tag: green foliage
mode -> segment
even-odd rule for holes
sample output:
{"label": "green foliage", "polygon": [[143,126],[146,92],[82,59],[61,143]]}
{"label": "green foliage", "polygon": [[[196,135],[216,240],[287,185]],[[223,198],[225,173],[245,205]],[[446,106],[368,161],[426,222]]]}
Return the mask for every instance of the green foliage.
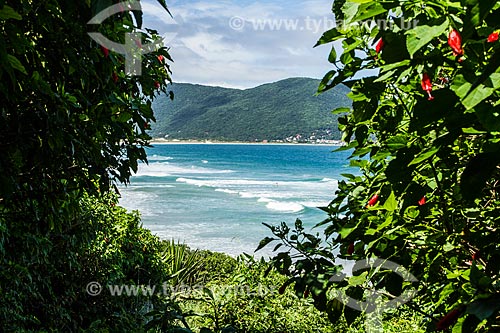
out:
{"label": "green foliage", "polygon": [[[197,301],[183,302],[185,307],[200,315],[189,320],[193,329],[205,327],[215,332],[323,332],[330,330],[330,324],[325,316],[320,314],[307,299],[297,298],[292,291],[287,291],[278,296],[278,289],[287,279],[273,271],[267,276],[263,274],[267,266],[266,262],[243,256],[238,258],[238,262],[231,275],[205,282],[206,289],[200,290]],[[233,258],[220,254],[215,254],[218,262],[225,256],[232,267],[234,262]],[[207,257],[208,261],[213,261]]]}
{"label": "green foliage", "polygon": [[197,270],[196,275],[196,279],[197,283],[205,283],[211,281],[223,281],[227,279],[234,274],[238,265],[238,261],[235,259],[223,253],[212,252],[207,250],[202,250],[197,252],[197,260],[199,261],[200,265]]}
{"label": "green foliage", "polygon": [[[163,258],[163,244],[148,230],[141,228],[138,213],[127,213],[125,209],[115,206],[116,199],[112,197],[99,200],[86,196],[80,200],[81,215],[64,233],[26,236],[13,233],[3,249],[8,253],[9,262],[2,262],[2,295],[0,309],[0,320],[3,331],[38,331],[42,329],[62,331],[74,331],[80,329],[122,331],[138,330],[146,320],[146,309],[158,303],[157,299],[140,295],[133,297],[124,297],[112,296],[107,290],[107,285],[141,285],[160,284],[171,279]],[[84,288],[93,280],[105,287],[99,296],[89,296]],[[8,282],[8,288],[3,285]]]}
{"label": "green foliage", "polygon": [[188,246],[179,242],[176,244],[174,240],[169,241],[164,241],[165,264],[168,271],[172,278],[170,282],[171,285],[176,286],[183,284],[191,284],[195,282],[195,278],[199,271],[201,264],[197,251],[191,251]]}
{"label": "green foliage", "polygon": [[307,138],[313,135],[330,139],[340,139],[340,134],[337,128],[337,115],[328,114],[332,107],[348,107],[351,103],[345,95],[347,88],[340,86],[324,95],[314,96],[319,81],[312,79],[294,78],[260,86],[252,89],[242,90],[177,83],[171,86],[176,98],[172,101],[165,95],[160,96],[154,103],[157,121],[152,127],[151,136],[163,138],[167,135],[171,139],[210,139],[246,141],[279,140],[299,134]]}
{"label": "green foliage", "polygon": [[[110,50],[109,54],[89,38],[88,31],[97,31],[119,43],[124,43],[125,33],[136,31],[134,20],[140,25],[141,12],[124,12],[114,15],[98,26],[90,26],[86,23],[101,10],[113,4],[112,0],[72,1],[59,0],[43,1],[0,1],[0,121],[0,295],[0,331],[78,331],[84,329],[95,330],[136,331],[145,319],[142,307],[154,301],[137,298],[132,301],[108,296],[92,298],[84,291],[88,282],[98,281],[103,285],[110,283],[142,283],[165,280],[167,276],[162,264],[158,239],[139,227],[139,218],[113,206],[117,200],[108,196],[114,182],[126,182],[141,160],[147,160],[144,148],[150,138],[146,130],[154,119],[150,101],[158,94],[156,80],[164,92],[171,75],[168,65],[159,61],[158,56],[170,59],[166,48],[144,56],[142,77],[126,76],[123,56]],[[145,44],[158,39],[156,31],[150,30],[142,35]]]}
{"label": "green foliage", "polygon": [[[299,221],[294,230],[285,225],[270,228],[287,248],[274,257],[274,267],[294,281],[297,293],[310,288],[318,309],[327,313],[333,321],[343,313],[349,321],[362,314],[337,303],[332,296],[333,291],[338,290],[363,301],[370,290],[378,290],[387,302],[403,292],[416,289],[417,294],[408,305],[426,317],[426,330],[451,329],[455,332],[496,331],[500,326],[500,250],[497,243],[500,211],[498,180],[500,161],[498,110],[500,99],[498,79],[500,64],[500,43],[486,41],[489,35],[499,29],[500,5],[495,1],[392,1],[388,2],[347,0],[343,6],[346,23],[325,33],[317,44],[342,43],[343,53],[330,59],[335,67],[322,81],[318,90],[325,91],[342,83],[352,88],[349,97],[353,100],[352,111],[338,120],[348,149],[352,149],[351,165],[360,169],[360,176],[346,175],[327,211],[329,217],[323,223],[324,237],[307,234]],[[339,279],[336,275],[340,271],[339,259],[358,260],[376,257],[390,260],[404,267],[418,279],[417,283],[406,282],[387,271],[371,269],[356,273],[355,277]],[[462,42],[447,39],[454,28],[461,36]],[[372,48],[382,37],[383,47],[379,53]],[[386,24],[373,25],[365,22],[372,19]]]}

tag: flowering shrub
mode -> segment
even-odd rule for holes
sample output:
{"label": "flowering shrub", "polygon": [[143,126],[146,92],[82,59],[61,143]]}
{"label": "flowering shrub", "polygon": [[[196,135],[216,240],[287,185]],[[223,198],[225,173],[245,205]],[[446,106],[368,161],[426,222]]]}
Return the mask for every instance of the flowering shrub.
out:
{"label": "flowering shrub", "polygon": [[[321,224],[325,229],[323,237],[306,233],[299,220],[294,229],[284,225],[270,227],[276,238],[265,238],[261,246],[277,240],[284,244],[274,259],[274,267],[294,281],[297,296],[309,289],[319,309],[328,313],[332,321],[342,314],[351,321],[362,313],[340,304],[331,294],[336,290],[343,290],[348,296],[363,300],[370,290],[376,290],[388,301],[405,291],[416,289],[416,296],[407,304],[427,319],[427,330],[481,331],[498,330],[500,323],[500,249],[498,242],[500,207],[499,187],[500,143],[500,47],[497,42],[500,17],[500,3],[488,0],[398,1],[386,2],[345,0],[335,2],[335,15],[343,18],[345,24],[325,32],[318,44],[336,43],[344,49],[340,55],[333,49],[329,58],[335,68],[324,77],[319,89],[320,93],[342,83],[351,88],[352,108],[333,111],[345,115],[338,121],[346,146],[340,149],[352,150],[351,165],[359,168],[360,175],[345,175],[331,204],[325,210],[329,217]],[[339,279],[337,274],[341,269],[338,260],[344,258],[358,260],[377,257],[396,262],[413,274],[419,282],[408,282],[392,272],[370,269]],[[360,24],[367,20],[393,23],[384,25]],[[412,28],[407,22],[419,22]]]}

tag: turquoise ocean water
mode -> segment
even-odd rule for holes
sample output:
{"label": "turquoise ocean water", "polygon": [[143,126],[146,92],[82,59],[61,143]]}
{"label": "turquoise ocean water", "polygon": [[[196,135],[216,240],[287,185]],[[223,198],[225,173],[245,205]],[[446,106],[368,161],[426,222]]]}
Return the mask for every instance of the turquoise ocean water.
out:
{"label": "turquoise ocean water", "polygon": [[351,172],[347,158],[350,152],[332,152],[337,147],[309,145],[213,144],[164,144],[148,149],[149,163],[140,165],[138,173],[132,178],[129,186],[120,188],[121,196],[120,204],[128,209],[141,211],[144,226],[164,239],[175,239],[186,243],[193,248],[201,248],[236,255],[246,252],[252,254],[261,239],[272,234],[262,223],[278,224],[284,221],[292,224],[296,218],[301,218],[307,226],[311,227],[326,218],[326,214],[317,208],[328,204],[334,196],[341,173]]}

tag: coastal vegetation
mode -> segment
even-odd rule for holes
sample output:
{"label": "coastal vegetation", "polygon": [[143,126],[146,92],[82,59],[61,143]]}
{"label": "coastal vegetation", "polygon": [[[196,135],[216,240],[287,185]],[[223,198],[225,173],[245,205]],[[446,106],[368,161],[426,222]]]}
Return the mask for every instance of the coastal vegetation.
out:
{"label": "coastal vegetation", "polygon": [[[233,258],[223,254],[191,249],[186,245],[160,239],[142,226],[139,212],[128,212],[118,205],[116,183],[128,183],[139,162],[148,160],[144,149],[152,137],[147,132],[154,121],[153,100],[168,93],[170,55],[165,47],[143,55],[142,76],[126,74],[126,57],[90,40],[88,20],[116,2],[109,0],[0,1],[0,79],[0,331],[9,332],[365,332],[369,316],[344,303],[347,297],[368,304],[374,292],[378,295],[372,307],[404,294],[403,304],[382,314],[381,326],[389,332],[449,331],[458,332],[496,332],[500,326],[500,250],[498,246],[500,151],[499,91],[500,46],[499,41],[500,3],[488,0],[396,1],[335,0],[335,16],[347,24],[325,32],[318,45],[341,42],[342,55],[333,48],[329,59],[334,67],[321,82],[305,79],[291,79],[245,91],[218,90],[218,97],[194,109],[199,114],[178,113],[164,121],[182,132],[191,120],[195,125],[192,134],[202,137],[200,121],[209,121],[205,114],[215,118],[208,127],[222,139],[233,139],[216,124],[219,110],[235,112],[242,107],[246,122],[256,122],[263,131],[258,135],[233,136],[238,140],[278,139],[299,133],[285,125],[282,132],[264,132],[268,125],[288,124],[289,118],[309,124],[302,135],[333,126],[336,116],[322,123],[301,113],[314,105],[336,109],[340,131],[360,175],[346,175],[330,205],[325,209],[324,238],[309,233],[298,219],[294,226],[268,226],[272,234],[255,247],[274,246],[276,255],[270,263],[247,255]],[[126,9],[121,2],[117,13],[91,29],[124,44],[126,35],[142,26],[142,11]],[[312,97],[309,88],[317,82],[320,93],[339,87],[335,94],[349,91],[352,108],[340,97]],[[380,269],[366,258],[380,258],[397,264],[415,276],[412,280],[393,269]],[[176,94],[193,94],[191,105],[195,105],[207,87],[184,85]],[[134,45],[139,49],[159,39],[155,31],[146,28]],[[365,264],[352,275],[342,275],[341,258]],[[254,116],[266,106],[277,115]],[[295,116],[271,103],[281,103],[295,110]],[[249,93],[251,103],[230,96]],[[231,130],[244,132],[240,123]],[[167,11],[165,0],[157,1]],[[304,98],[304,104],[289,101]]]}

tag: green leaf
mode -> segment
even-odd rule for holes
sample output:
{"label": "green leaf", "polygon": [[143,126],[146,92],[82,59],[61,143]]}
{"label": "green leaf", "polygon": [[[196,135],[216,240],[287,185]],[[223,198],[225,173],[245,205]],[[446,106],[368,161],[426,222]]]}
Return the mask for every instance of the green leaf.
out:
{"label": "green leaf", "polygon": [[329,58],[328,59],[330,63],[335,63],[337,59],[337,53],[334,46],[332,46],[331,51],[329,55]]}
{"label": "green leaf", "polygon": [[0,11],[0,19],[3,20],[13,19],[16,20],[22,20],[22,16],[16,12],[13,8],[7,5],[4,5]]}
{"label": "green leaf", "polygon": [[364,284],[366,281],[366,280],[368,273],[367,271],[366,271],[361,274],[357,276],[351,276],[348,281],[349,285],[354,286],[356,286]]}
{"label": "green leaf", "polygon": [[500,303],[497,297],[490,297],[492,298],[477,301],[467,306],[467,313],[475,315],[479,320],[483,320],[489,318],[500,309]]}
{"label": "green leaf", "polygon": [[462,131],[464,134],[477,135],[485,134],[488,132],[484,131],[481,131],[477,130],[474,128],[463,128]]}
{"label": "green leaf", "polygon": [[441,23],[436,22],[437,25],[427,25],[419,26],[413,29],[409,30],[406,34],[408,35],[407,42],[407,48],[409,53],[412,59],[415,53],[434,39],[445,33],[449,26],[449,21],[447,18]]}
{"label": "green leaf", "polygon": [[349,228],[344,227],[339,231],[339,235],[344,239],[348,237],[356,228],[355,227]]}
{"label": "green leaf", "polygon": [[396,210],[398,206],[398,203],[395,196],[394,192],[391,192],[390,196],[388,198],[385,202],[383,206],[381,208],[386,210],[392,212]]}
{"label": "green leaf", "polygon": [[15,57],[11,55],[7,55],[7,58],[11,67],[17,70],[26,75],[27,75],[26,69],[25,68],[19,60]]}
{"label": "green leaf", "polygon": [[277,239],[270,237],[265,237],[265,238],[261,240],[256,250],[254,251],[256,252],[258,251],[269,244],[271,242]]}
{"label": "green leaf", "polygon": [[318,92],[322,92],[329,89],[329,82],[334,78],[337,73],[335,70],[331,70],[326,74],[320,83],[319,87],[318,88]]}
{"label": "green leaf", "polygon": [[382,6],[379,1],[366,1],[359,6],[356,15],[352,18],[352,22],[361,21],[368,19],[373,17],[387,12],[387,9]]}
{"label": "green leaf", "polygon": [[203,288],[203,293],[207,295],[211,300],[215,300],[214,294],[213,294],[212,290],[206,287]]}
{"label": "green leaf", "polygon": [[485,81],[477,86],[477,87],[467,94],[466,98],[462,102],[463,106],[464,105],[468,111],[473,108],[484,100],[492,95],[494,91],[500,88],[500,73],[492,73]]}
{"label": "green leaf", "polygon": [[455,246],[450,243],[446,243],[443,247],[443,251],[445,252],[449,252],[455,249]]}
{"label": "green leaf", "polygon": [[0,20],[7,20],[11,19],[16,20],[21,20],[23,19],[22,16],[17,13],[12,7],[5,5],[0,10]]}
{"label": "green leaf", "polygon": [[167,5],[166,0],[157,0],[157,1],[167,12],[170,16],[172,16],[171,12],[169,10]]}
{"label": "green leaf", "polygon": [[350,112],[351,110],[350,108],[346,107],[341,107],[339,108],[338,108],[332,111],[332,114],[346,114]]}
{"label": "green leaf", "polygon": [[425,152],[420,154],[407,165],[409,166],[419,164],[433,157],[439,150],[439,148],[438,147],[434,147],[429,150]]}
{"label": "green leaf", "polygon": [[397,150],[401,148],[403,148],[407,146],[407,140],[406,136],[402,135],[398,135],[396,136],[390,137],[387,142],[387,145],[389,149],[393,150]]}
{"label": "green leaf", "polygon": [[337,28],[334,28],[324,33],[320,39],[318,41],[314,47],[332,42],[339,39],[344,38],[344,35],[337,30]]}

